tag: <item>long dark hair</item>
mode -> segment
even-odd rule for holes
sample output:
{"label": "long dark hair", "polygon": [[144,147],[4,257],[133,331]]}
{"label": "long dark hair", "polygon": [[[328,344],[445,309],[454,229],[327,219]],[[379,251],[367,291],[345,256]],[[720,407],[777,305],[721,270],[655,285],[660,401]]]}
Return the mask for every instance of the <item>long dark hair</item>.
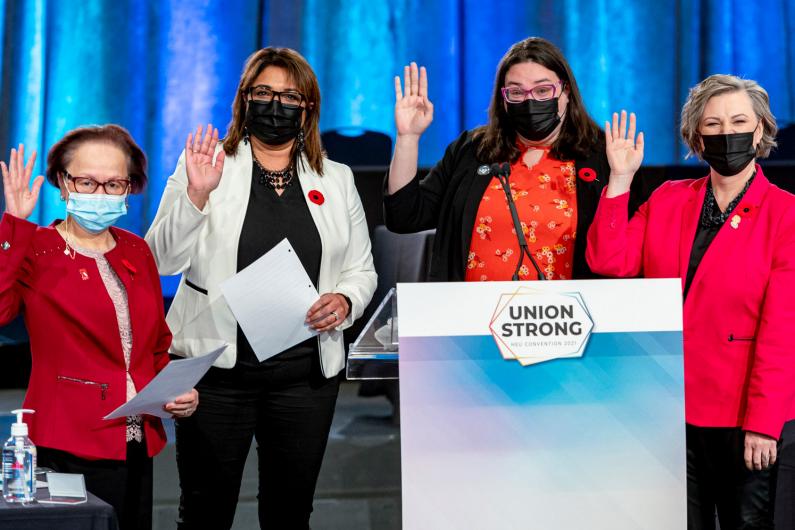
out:
{"label": "long dark hair", "polygon": [[[268,66],[277,66],[286,70],[289,78],[294,82],[298,89],[308,100],[305,111],[305,120],[303,128],[305,136],[305,144],[304,151],[310,167],[321,176],[323,172],[323,152],[319,130],[320,108],[320,94],[319,85],[314,72],[304,57],[294,50],[287,48],[268,47],[258,50],[249,56],[244,66],[232,107],[233,115],[222,145],[227,155],[234,155],[244,134],[247,94],[257,76]],[[290,157],[295,161],[298,155],[295,143]]]}
{"label": "long dark hair", "polygon": [[509,161],[514,162],[521,154],[516,145],[516,132],[512,126],[506,111],[501,90],[504,85],[507,72],[515,64],[526,62],[536,63],[554,72],[568,90],[568,103],[559,135],[552,146],[551,155],[560,160],[569,160],[586,157],[594,151],[600,140],[600,128],[588,114],[584,106],[576,81],[569,65],[562,53],[554,44],[542,38],[530,37],[513,45],[503,57],[499,63],[489,110],[489,123],[476,129],[473,136],[478,140],[477,154],[479,159],[488,163]]}

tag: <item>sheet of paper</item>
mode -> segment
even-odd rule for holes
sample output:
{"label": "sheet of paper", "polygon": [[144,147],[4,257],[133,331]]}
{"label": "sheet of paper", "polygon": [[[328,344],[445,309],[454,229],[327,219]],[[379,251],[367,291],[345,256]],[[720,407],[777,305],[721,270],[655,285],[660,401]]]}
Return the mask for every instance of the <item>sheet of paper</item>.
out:
{"label": "sheet of paper", "polygon": [[289,241],[285,238],[270,251],[234,276],[221,283],[221,291],[259,360],[263,361],[317,334],[305,321],[307,310],[318,300],[319,295]]}
{"label": "sheet of paper", "polygon": [[226,345],[200,357],[172,360],[147,386],[140,390],[136,396],[106,416],[106,420],[139,414],[147,414],[164,418],[168,418],[172,415],[163,409],[163,405],[171,402],[177,397],[191,390],[209,369],[226,347]]}

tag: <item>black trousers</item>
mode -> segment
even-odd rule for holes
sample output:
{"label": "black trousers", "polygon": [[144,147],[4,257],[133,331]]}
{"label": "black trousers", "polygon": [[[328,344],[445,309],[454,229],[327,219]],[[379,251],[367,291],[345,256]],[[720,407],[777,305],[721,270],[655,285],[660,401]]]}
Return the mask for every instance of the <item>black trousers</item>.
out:
{"label": "black trousers", "polygon": [[776,465],[761,471],[747,470],[744,460],[744,432],[739,428],[719,428],[699,427],[688,424],[686,428],[687,466],[688,530],[715,530],[716,511],[721,530],[760,529],[795,530],[795,440],[795,420],[785,424],[778,446],[778,456]]}
{"label": "black trousers", "polygon": [[87,460],[63,451],[37,446],[37,466],[49,468],[57,472],[68,473],[79,473],[84,475],[87,490],[112,506],[115,510],[121,530],[152,530],[153,476],[152,459],[147,456],[146,443],[127,442],[127,461],[107,460]]}
{"label": "black trousers", "polygon": [[243,470],[253,437],[257,442],[259,478],[258,509],[260,527],[279,530],[308,529],[315,488],[327,442],[339,387],[339,377],[325,379],[321,371],[317,351],[296,357],[274,358],[255,368],[211,369],[196,387],[200,395],[200,405],[192,417],[178,420],[176,425],[178,466],[181,490],[178,529],[227,529],[232,526],[240,489]]}

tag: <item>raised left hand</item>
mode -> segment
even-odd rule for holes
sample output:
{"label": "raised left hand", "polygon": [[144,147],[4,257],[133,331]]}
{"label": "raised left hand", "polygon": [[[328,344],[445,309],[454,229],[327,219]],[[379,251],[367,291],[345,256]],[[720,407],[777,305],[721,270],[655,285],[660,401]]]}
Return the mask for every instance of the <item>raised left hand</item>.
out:
{"label": "raised left hand", "polygon": [[746,466],[749,470],[763,470],[774,465],[777,458],[777,440],[769,436],[753,432],[746,431],[744,443],[744,458]]}
{"label": "raised left hand", "polygon": [[198,393],[194,388],[192,390],[178,397],[172,402],[163,406],[164,410],[171,413],[175,419],[190,417],[195,411],[199,403],[199,397]]}
{"label": "raised left hand", "polygon": [[326,293],[321,296],[317,302],[311,306],[307,313],[306,322],[313,328],[321,332],[329,331],[340,325],[347,317],[350,309],[344,297],[337,293]]}

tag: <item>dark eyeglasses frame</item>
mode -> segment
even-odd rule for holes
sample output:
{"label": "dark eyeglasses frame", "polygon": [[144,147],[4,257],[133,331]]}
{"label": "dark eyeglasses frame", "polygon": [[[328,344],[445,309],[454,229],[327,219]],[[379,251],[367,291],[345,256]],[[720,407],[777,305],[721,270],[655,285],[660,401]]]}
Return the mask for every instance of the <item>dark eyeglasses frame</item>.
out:
{"label": "dark eyeglasses frame", "polygon": [[[71,175],[68,171],[64,170],[63,175],[67,180],[71,180],[77,188],[77,180],[84,179],[93,182],[98,186],[89,194],[95,194],[101,186],[106,195],[120,196],[123,195],[129,191],[131,184],[131,179],[115,179],[109,180],[103,183],[98,181],[91,177],[76,177]],[[109,193],[105,185],[112,183],[116,183],[124,185],[124,191],[121,193]]]}
{"label": "dark eyeglasses frame", "polygon": [[[257,85],[249,88],[244,92],[253,100],[257,100],[254,96],[254,91],[257,89],[265,89],[269,91],[273,94],[273,99],[278,99],[281,104],[292,107],[297,107],[308,102],[308,98],[299,92],[290,90],[284,91],[276,91],[265,85]],[[297,96],[300,100],[298,104],[286,103],[281,99],[283,95]]]}

